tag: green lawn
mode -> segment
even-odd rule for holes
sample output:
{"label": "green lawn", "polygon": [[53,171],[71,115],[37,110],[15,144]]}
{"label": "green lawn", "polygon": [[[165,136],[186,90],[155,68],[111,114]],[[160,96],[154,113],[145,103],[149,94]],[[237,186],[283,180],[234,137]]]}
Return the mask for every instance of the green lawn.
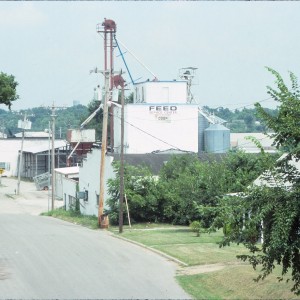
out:
{"label": "green lawn", "polygon": [[196,233],[191,232],[190,228],[184,227],[183,228],[171,229],[139,230],[125,230],[121,236],[161,251],[176,258],[189,265],[209,264],[227,262],[237,262],[236,255],[243,253],[247,253],[246,249],[242,246],[233,245],[230,247],[220,248],[218,245],[222,238],[222,232],[220,231],[211,234],[205,233],[201,233],[200,237],[196,237]]}
{"label": "green lawn", "polygon": [[167,245],[155,246],[154,248],[163,252],[180,260],[189,265],[198,265],[207,264],[222,263],[227,262],[225,263],[239,262],[235,255],[241,254],[248,253],[246,249],[242,246],[232,245],[231,247],[219,248],[219,246],[215,244],[207,243],[198,243],[196,244],[177,244],[175,248],[174,245]]}
{"label": "green lawn", "polygon": [[293,284],[283,281],[278,283],[276,276],[279,276],[279,270],[275,270],[275,274],[271,275],[262,281],[256,282],[254,280],[258,275],[260,273],[254,271],[252,267],[248,266],[228,266],[222,270],[203,274],[178,276],[176,277],[181,286],[192,296],[196,299],[298,299],[290,290]]}
{"label": "green lawn", "polygon": [[207,233],[201,233],[201,237],[196,237],[196,234],[192,232],[188,227],[172,227],[172,229],[165,228],[143,229],[128,229],[123,232],[120,236],[139,242],[148,246],[170,245],[179,244],[190,244],[209,243],[213,243],[215,244],[222,240],[222,233],[218,232],[209,234]]}

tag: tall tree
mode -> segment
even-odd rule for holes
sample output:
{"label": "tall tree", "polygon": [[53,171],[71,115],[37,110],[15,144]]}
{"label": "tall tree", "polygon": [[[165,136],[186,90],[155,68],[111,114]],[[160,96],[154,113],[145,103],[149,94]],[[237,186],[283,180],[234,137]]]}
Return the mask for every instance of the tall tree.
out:
{"label": "tall tree", "polygon": [[5,104],[10,110],[13,101],[17,100],[19,97],[16,92],[16,88],[18,84],[15,80],[14,76],[13,75],[9,75],[5,73],[1,72],[0,75],[0,104]]}
{"label": "tall tree", "polygon": [[[257,280],[263,279],[273,271],[276,265],[281,267],[281,281],[284,277],[288,279],[292,279],[294,283],[293,291],[300,296],[300,173],[295,167],[295,161],[300,160],[300,130],[299,126],[300,112],[300,93],[296,76],[290,72],[291,88],[287,86],[279,73],[272,69],[267,68],[276,78],[276,88],[267,87],[269,95],[280,104],[277,116],[271,115],[263,109],[259,103],[256,104],[257,111],[269,129],[275,132],[271,135],[275,140],[276,147],[285,151],[286,155],[275,164],[274,168],[265,173],[261,180],[262,186],[254,186],[241,197],[233,199],[223,206],[223,216],[229,226],[223,245],[228,244],[233,241],[243,243],[253,254],[240,256],[240,258],[251,263],[254,268],[258,266],[262,267],[261,272]],[[257,243],[258,239],[262,235],[264,241],[261,245]]]}
{"label": "tall tree", "polygon": [[268,69],[276,78],[277,90],[270,87],[268,87],[268,94],[276,101],[280,104],[278,115],[274,116],[265,111],[259,103],[255,104],[259,116],[264,120],[266,125],[275,133],[271,135],[275,140],[275,144],[278,148],[282,148],[288,152],[288,160],[294,154],[299,160],[300,156],[300,128],[299,124],[300,114],[300,92],[296,77],[291,71],[290,74],[291,88],[289,89],[282,78],[279,73],[269,67]]}

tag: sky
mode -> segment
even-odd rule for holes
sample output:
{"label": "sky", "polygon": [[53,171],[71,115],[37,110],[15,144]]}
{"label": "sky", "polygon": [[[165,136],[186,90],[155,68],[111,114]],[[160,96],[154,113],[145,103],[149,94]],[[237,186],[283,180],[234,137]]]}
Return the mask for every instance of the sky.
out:
{"label": "sky", "polygon": [[[275,108],[278,103],[274,102],[267,93],[267,86],[275,87],[275,78],[265,67],[271,67],[280,73],[285,80],[289,83],[289,71],[293,72],[296,76],[300,74],[300,2],[294,1],[138,1],[0,1],[0,72],[14,75],[18,83],[17,92],[20,98],[13,103],[12,110],[17,110],[42,106],[72,106],[75,100],[86,106],[93,98],[96,85],[104,86],[104,76],[100,73],[89,73],[96,67],[102,71],[104,67],[103,37],[96,31],[97,24],[102,23],[105,18],[114,20],[117,25],[116,37],[128,50],[122,47],[127,65],[134,80],[141,81],[153,78],[152,72],[160,80],[169,80],[178,79],[179,69],[185,67],[198,67],[192,91],[199,105],[215,108],[222,106],[231,109],[253,108],[253,103],[261,101],[263,106]],[[115,70],[127,70],[116,48],[115,53]],[[123,75],[128,83],[130,79],[128,72]],[[0,105],[0,109],[6,109],[5,105]]]}

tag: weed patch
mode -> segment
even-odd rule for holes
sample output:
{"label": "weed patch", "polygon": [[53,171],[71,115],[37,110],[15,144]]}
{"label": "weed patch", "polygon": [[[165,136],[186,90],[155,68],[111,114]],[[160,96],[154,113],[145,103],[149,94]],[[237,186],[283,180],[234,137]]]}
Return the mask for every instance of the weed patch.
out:
{"label": "weed patch", "polygon": [[97,229],[98,227],[98,218],[95,216],[89,216],[83,215],[78,212],[70,210],[71,211],[66,211],[62,209],[58,209],[43,213],[40,215],[46,216],[50,216],[64,220],[72,223],[77,224],[93,229]]}

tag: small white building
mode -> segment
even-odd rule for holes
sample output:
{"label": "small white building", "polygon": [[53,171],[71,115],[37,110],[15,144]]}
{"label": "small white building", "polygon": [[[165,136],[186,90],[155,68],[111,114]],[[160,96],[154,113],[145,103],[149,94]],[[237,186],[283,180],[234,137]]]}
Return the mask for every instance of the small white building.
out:
{"label": "small white building", "polygon": [[186,104],[187,100],[187,81],[179,81],[173,80],[175,81],[148,81],[135,84],[134,93],[134,103],[138,104],[139,103],[165,103],[163,104],[172,103],[177,103]]}
{"label": "small white building", "polygon": [[76,198],[77,187],[78,183],[79,175],[79,166],[76,166],[72,167],[58,168],[54,169],[55,173],[55,192],[56,198],[64,200],[64,204],[67,205],[68,203],[67,198],[68,200],[70,196]]}
{"label": "small white building", "polygon": [[[85,192],[86,194],[85,199],[80,199],[80,210],[82,214],[87,215],[98,215],[99,198],[100,190],[100,172],[101,150],[99,149],[93,149],[93,151],[87,154],[86,160],[84,159],[82,167],[79,168],[79,192]],[[106,183],[109,178],[114,178],[115,176],[112,166],[113,158],[114,157],[106,155],[105,158],[105,175],[104,179]],[[104,198],[105,200],[109,197],[107,189],[107,185],[105,183]],[[104,201],[104,207],[106,207],[106,203]]]}

